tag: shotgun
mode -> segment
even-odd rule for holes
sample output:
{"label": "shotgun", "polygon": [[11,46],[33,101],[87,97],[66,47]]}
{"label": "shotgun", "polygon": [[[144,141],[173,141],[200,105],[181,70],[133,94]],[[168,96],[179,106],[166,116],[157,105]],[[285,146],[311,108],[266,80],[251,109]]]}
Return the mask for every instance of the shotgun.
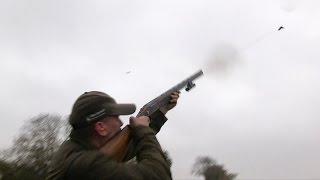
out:
{"label": "shotgun", "polygon": [[[191,89],[195,87],[195,85],[193,81],[203,75],[203,72],[204,71],[200,70],[195,73],[189,77],[182,81],[151,101],[146,104],[142,107],[137,115],[137,117],[144,116],[149,116],[156,112],[157,111],[162,107],[166,106],[169,102],[171,97],[169,96],[174,92],[179,91],[184,88],[185,88],[186,91],[190,91]],[[100,148],[100,152],[101,152],[107,155],[115,160],[119,162],[123,162],[124,161],[129,148],[133,145],[132,136],[131,130],[129,125],[127,125],[110,140],[103,146]],[[151,120],[150,124],[154,123],[151,118]]]}

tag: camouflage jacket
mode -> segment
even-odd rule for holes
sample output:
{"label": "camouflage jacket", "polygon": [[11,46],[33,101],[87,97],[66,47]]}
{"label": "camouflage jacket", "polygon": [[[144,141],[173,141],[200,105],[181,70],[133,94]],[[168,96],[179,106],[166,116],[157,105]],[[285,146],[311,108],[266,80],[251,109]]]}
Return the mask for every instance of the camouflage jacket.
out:
{"label": "camouflage jacket", "polygon": [[78,180],[104,179],[111,180],[168,180],[172,179],[169,165],[165,159],[163,152],[154,134],[159,130],[166,120],[166,119],[163,115],[161,121],[156,121],[160,124],[153,125],[151,124],[152,129],[149,127],[136,127],[132,128],[134,141],[136,142],[135,147],[129,151],[132,153],[128,156],[136,156],[137,163],[119,163],[106,156],[93,147],[83,143],[76,139],[70,139],[64,142],[56,154],[51,167],[47,180],[77,179]]}

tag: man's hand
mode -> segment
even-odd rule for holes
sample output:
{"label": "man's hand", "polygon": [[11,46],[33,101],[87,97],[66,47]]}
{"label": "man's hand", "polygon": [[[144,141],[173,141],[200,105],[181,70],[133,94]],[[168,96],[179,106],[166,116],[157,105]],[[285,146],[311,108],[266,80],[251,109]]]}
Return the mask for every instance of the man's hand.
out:
{"label": "man's hand", "polygon": [[177,92],[173,92],[171,95],[171,98],[169,102],[166,106],[160,108],[160,110],[163,114],[167,114],[166,113],[177,105],[177,102],[179,98],[180,91],[175,91]]}
{"label": "man's hand", "polygon": [[144,126],[148,127],[150,122],[150,118],[147,116],[141,116],[136,118],[134,117],[130,117],[130,125],[134,127],[143,126]]}

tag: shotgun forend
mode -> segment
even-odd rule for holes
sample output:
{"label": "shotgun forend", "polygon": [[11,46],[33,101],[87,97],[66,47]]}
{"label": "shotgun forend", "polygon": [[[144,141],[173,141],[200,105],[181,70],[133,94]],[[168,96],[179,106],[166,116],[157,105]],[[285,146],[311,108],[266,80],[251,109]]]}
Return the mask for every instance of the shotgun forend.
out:
{"label": "shotgun forend", "polygon": [[179,91],[184,88],[185,88],[186,91],[190,91],[196,85],[192,82],[196,79],[203,75],[203,71],[201,70],[200,70],[189,77],[182,81],[165,92],[142,107],[137,115],[137,117],[145,115],[146,116],[153,114],[155,112],[162,107],[169,103],[170,97],[170,95],[174,92]]}

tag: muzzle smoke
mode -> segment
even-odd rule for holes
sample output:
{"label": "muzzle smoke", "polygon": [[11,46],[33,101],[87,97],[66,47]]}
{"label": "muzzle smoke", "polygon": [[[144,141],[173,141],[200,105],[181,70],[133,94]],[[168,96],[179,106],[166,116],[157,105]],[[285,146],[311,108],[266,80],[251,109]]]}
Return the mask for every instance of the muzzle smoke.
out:
{"label": "muzzle smoke", "polygon": [[215,48],[208,60],[205,64],[204,71],[207,73],[213,74],[216,76],[226,76],[230,74],[234,71],[235,66],[236,66],[241,63],[239,51],[233,45],[229,44],[220,44],[215,47]]}

